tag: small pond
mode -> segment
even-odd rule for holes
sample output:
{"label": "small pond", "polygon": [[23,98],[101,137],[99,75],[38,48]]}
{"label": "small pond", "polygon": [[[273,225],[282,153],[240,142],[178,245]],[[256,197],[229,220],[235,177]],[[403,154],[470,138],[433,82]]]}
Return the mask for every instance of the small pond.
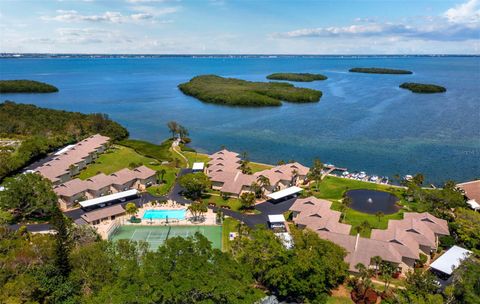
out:
{"label": "small pond", "polygon": [[390,193],[381,191],[361,189],[356,190],[351,190],[346,192],[346,195],[352,199],[352,204],[351,202],[350,208],[365,213],[374,214],[379,211],[385,214],[392,214],[397,212],[399,208],[396,204],[398,198],[394,195]]}

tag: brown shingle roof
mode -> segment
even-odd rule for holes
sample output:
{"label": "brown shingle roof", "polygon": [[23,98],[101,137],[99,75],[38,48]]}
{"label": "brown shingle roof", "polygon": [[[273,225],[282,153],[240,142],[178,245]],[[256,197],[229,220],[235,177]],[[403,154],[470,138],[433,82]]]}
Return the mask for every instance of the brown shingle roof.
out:
{"label": "brown shingle roof", "polygon": [[474,200],[478,203],[480,204],[480,180],[474,180],[476,181],[472,181],[459,184],[457,186],[464,191],[465,195],[470,200]]}
{"label": "brown shingle roof", "polygon": [[292,163],[277,166],[270,169],[265,170],[255,173],[256,176],[263,176],[267,177],[272,185],[277,183],[282,180],[287,181],[291,181],[293,177],[293,172],[297,170],[297,175],[307,175],[309,171],[309,168],[302,165],[296,162]]}
{"label": "brown shingle roof", "polygon": [[90,223],[94,221],[113,216],[119,215],[125,213],[124,209],[120,204],[116,204],[111,206],[98,209],[94,211],[88,212],[82,215],[81,217],[86,221]]}
{"label": "brown shingle roof", "polygon": [[48,162],[39,167],[33,170],[39,172],[43,176],[53,181],[57,181],[59,176],[63,175],[69,172],[69,167],[76,164],[80,162],[87,157],[97,149],[108,142],[110,138],[97,134],[89,137],[79,142],[71,149],[64,153],[54,158]]}
{"label": "brown shingle roof", "polygon": [[436,235],[449,235],[447,222],[428,213],[404,213],[404,220],[389,220],[388,230],[372,229],[371,238],[356,237],[349,235],[351,226],[339,222],[341,212],[330,210],[331,202],[313,197],[300,199],[296,199],[290,210],[300,213],[293,219],[296,224],[303,225],[318,233],[320,237],[327,239],[346,249],[348,254],[345,260],[350,264],[350,270],[354,272],[356,263],[370,264],[371,258],[378,255],[384,260],[396,263],[400,263],[403,257],[419,259],[419,245],[435,247],[436,243]]}
{"label": "brown shingle roof", "polygon": [[99,190],[108,186],[115,185],[122,185],[130,181],[140,179],[146,179],[156,174],[155,171],[145,166],[141,166],[132,170],[128,169],[123,169],[109,175],[101,173],[86,180],[74,179],[54,187],[54,192],[58,195],[68,197],[89,190]]}

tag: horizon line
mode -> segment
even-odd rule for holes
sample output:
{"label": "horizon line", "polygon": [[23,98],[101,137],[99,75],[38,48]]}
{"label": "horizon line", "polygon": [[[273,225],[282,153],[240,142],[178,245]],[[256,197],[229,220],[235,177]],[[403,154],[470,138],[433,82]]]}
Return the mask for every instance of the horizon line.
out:
{"label": "horizon line", "polygon": [[480,53],[467,53],[463,54],[459,53],[416,53],[394,54],[382,54],[378,53],[364,54],[344,54],[340,53],[336,54],[330,54],[286,53],[81,53],[75,53],[61,52],[57,53],[51,52],[0,52],[0,56],[9,55],[88,55],[92,56],[96,55],[103,56],[107,55],[114,56],[480,56]]}

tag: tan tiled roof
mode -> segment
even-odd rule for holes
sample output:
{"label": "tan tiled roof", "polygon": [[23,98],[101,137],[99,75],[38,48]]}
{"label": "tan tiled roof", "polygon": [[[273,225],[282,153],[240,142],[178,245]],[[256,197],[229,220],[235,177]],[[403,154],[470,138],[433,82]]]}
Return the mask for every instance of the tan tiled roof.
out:
{"label": "tan tiled roof", "polygon": [[282,180],[287,181],[291,181],[293,177],[293,172],[297,170],[297,175],[307,175],[309,171],[309,168],[302,165],[296,162],[292,163],[277,166],[270,169],[265,170],[255,173],[256,176],[263,176],[267,177],[272,185],[277,183]]}
{"label": "tan tiled roof", "polygon": [[115,185],[122,185],[130,181],[141,179],[146,179],[155,175],[155,171],[145,166],[141,166],[132,170],[128,169],[123,169],[109,175],[101,173],[86,180],[74,179],[54,187],[54,191],[57,195],[62,196],[69,197],[88,190],[99,190],[108,186]]}
{"label": "tan tiled roof", "polygon": [[224,149],[212,154],[211,157],[212,158],[222,157],[233,158],[237,157],[238,159],[239,154],[235,152],[230,151],[226,149]]}
{"label": "tan tiled roof", "polygon": [[81,217],[86,221],[90,223],[94,221],[113,216],[119,215],[125,213],[124,209],[120,204],[116,204],[111,206],[98,209],[94,211],[88,212],[82,215]]}
{"label": "tan tiled roof", "polygon": [[87,185],[85,181],[82,180],[77,178],[66,182],[55,187],[54,186],[54,191],[57,195],[61,196],[70,197],[82,192],[86,189],[87,189]]}
{"label": "tan tiled roof", "polygon": [[459,184],[457,186],[464,191],[465,195],[470,200],[474,200],[478,203],[480,204],[480,180],[474,180],[476,181],[472,181]]}
{"label": "tan tiled roof", "polygon": [[244,186],[249,186],[257,179],[252,175],[248,175],[244,174],[239,171],[235,172],[220,172],[212,173],[210,177],[213,182],[219,182],[223,183],[222,187],[220,191],[230,193],[236,194],[240,194]]}
{"label": "tan tiled roof", "polygon": [[113,184],[113,178],[112,176],[108,176],[102,173],[98,174],[85,180],[87,187],[87,189],[94,190],[98,190],[109,186]]}
{"label": "tan tiled roof", "polygon": [[58,177],[68,173],[71,165],[74,165],[80,162],[87,157],[97,149],[108,142],[109,138],[98,134],[97,135],[93,135],[79,142],[71,149],[54,158],[48,162],[37,168],[33,170],[40,173],[43,176],[53,181],[59,180]]}
{"label": "tan tiled roof", "polygon": [[370,264],[371,258],[378,255],[384,260],[396,263],[400,263],[403,257],[414,259],[419,259],[419,246],[423,245],[435,248],[436,244],[436,235],[449,235],[447,222],[437,218],[428,213],[404,213],[404,220],[389,220],[388,230],[373,229],[370,238],[349,235],[351,226],[339,222],[341,212],[330,210],[331,202],[312,197],[296,199],[290,210],[300,213],[293,219],[296,224],[305,226],[318,233],[320,237],[327,239],[346,249],[348,254],[345,260],[350,264],[350,270],[355,271],[356,263]]}
{"label": "tan tiled roof", "polygon": [[412,219],[410,218],[416,219],[420,221],[430,228],[434,233],[441,235],[449,235],[449,232],[448,223],[446,220],[440,219],[434,216],[427,212],[423,212],[425,213],[404,213],[404,219]]}

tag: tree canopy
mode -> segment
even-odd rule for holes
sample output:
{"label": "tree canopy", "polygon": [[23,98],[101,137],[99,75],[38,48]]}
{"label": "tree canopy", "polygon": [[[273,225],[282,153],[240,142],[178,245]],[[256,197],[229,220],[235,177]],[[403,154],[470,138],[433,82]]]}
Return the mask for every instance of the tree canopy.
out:
{"label": "tree canopy", "polygon": [[46,217],[48,217],[56,206],[58,200],[56,195],[53,191],[50,181],[35,173],[28,173],[26,174],[21,174],[13,178],[8,178],[4,184],[5,190],[0,192],[0,209],[11,213],[14,220],[22,220]]}
{"label": "tree canopy", "polygon": [[305,82],[310,82],[320,80],[325,80],[328,78],[327,77],[321,74],[303,73],[274,73],[267,76],[267,79],[274,80],[284,80],[288,81]]}
{"label": "tree canopy", "polygon": [[322,92],[316,90],[304,88],[298,88],[289,83],[267,82],[254,82],[231,78],[225,78],[214,75],[203,75],[192,78],[189,82],[180,84],[179,89],[185,94],[195,97],[204,102],[226,105],[247,106],[281,106],[283,101],[298,103],[318,102],[322,96]]}
{"label": "tree canopy", "polygon": [[382,74],[412,74],[412,72],[411,71],[398,69],[380,68],[371,67],[369,68],[352,68],[348,71],[350,72],[361,73]]}
{"label": "tree canopy", "polygon": [[60,147],[76,142],[90,135],[98,133],[109,137],[115,140],[127,137],[129,132],[117,123],[109,119],[107,115],[98,113],[94,114],[84,114],[76,112],[71,112],[42,108],[26,104],[18,104],[8,101],[0,103],[0,136],[12,137],[21,139],[21,146],[13,153],[6,151],[0,151],[0,180],[18,170],[30,162],[44,156],[49,152]]}
{"label": "tree canopy", "polygon": [[[113,303],[117,304],[132,303],[140,304],[161,303],[254,303],[264,294],[253,287],[254,281],[246,266],[238,263],[228,254],[212,248],[210,242],[200,234],[187,238],[170,238],[155,252],[147,250],[148,246],[143,242],[137,243],[123,240],[115,242],[101,241],[87,242],[78,247],[71,243],[67,251],[58,250],[58,236],[21,234],[9,231],[4,227],[0,227],[0,264],[3,268],[0,272],[0,303]],[[68,252],[69,271],[64,273],[58,271],[58,256],[63,256]],[[72,241],[71,233],[63,235]]]}
{"label": "tree canopy", "polygon": [[194,200],[201,198],[203,192],[210,187],[210,180],[204,173],[200,172],[198,173],[191,173],[183,175],[179,179],[179,183],[184,189],[184,195]]}
{"label": "tree canopy", "polygon": [[405,89],[407,89],[414,93],[442,93],[447,91],[445,87],[437,85],[431,84],[412,83],[406,82],[407,83],[403,83],[398,87]]}
{"label": "tree canopy", "polygon": [[0,80],[0,93],[47,93],[58,92],[58,88],[52,85],[45,83],[37,81],[29,80]]}
{"label": "tree canopy", "polygon": [[237,260],[249,267],[256,280],[273,292],[282,300],[304,302],[321,303],[326,301],[331,290],[343,282],[347,275],[347,265],[343,260],[346,253],[342,248],[328,241],[320,239],[317,234],[309,230],[300,230],[293,227],[292,234],[294,245],[293,249],[287,249],[271,230],[259,229],[251,231],[249,235],[238,237],[232,246],[232,252]]}

